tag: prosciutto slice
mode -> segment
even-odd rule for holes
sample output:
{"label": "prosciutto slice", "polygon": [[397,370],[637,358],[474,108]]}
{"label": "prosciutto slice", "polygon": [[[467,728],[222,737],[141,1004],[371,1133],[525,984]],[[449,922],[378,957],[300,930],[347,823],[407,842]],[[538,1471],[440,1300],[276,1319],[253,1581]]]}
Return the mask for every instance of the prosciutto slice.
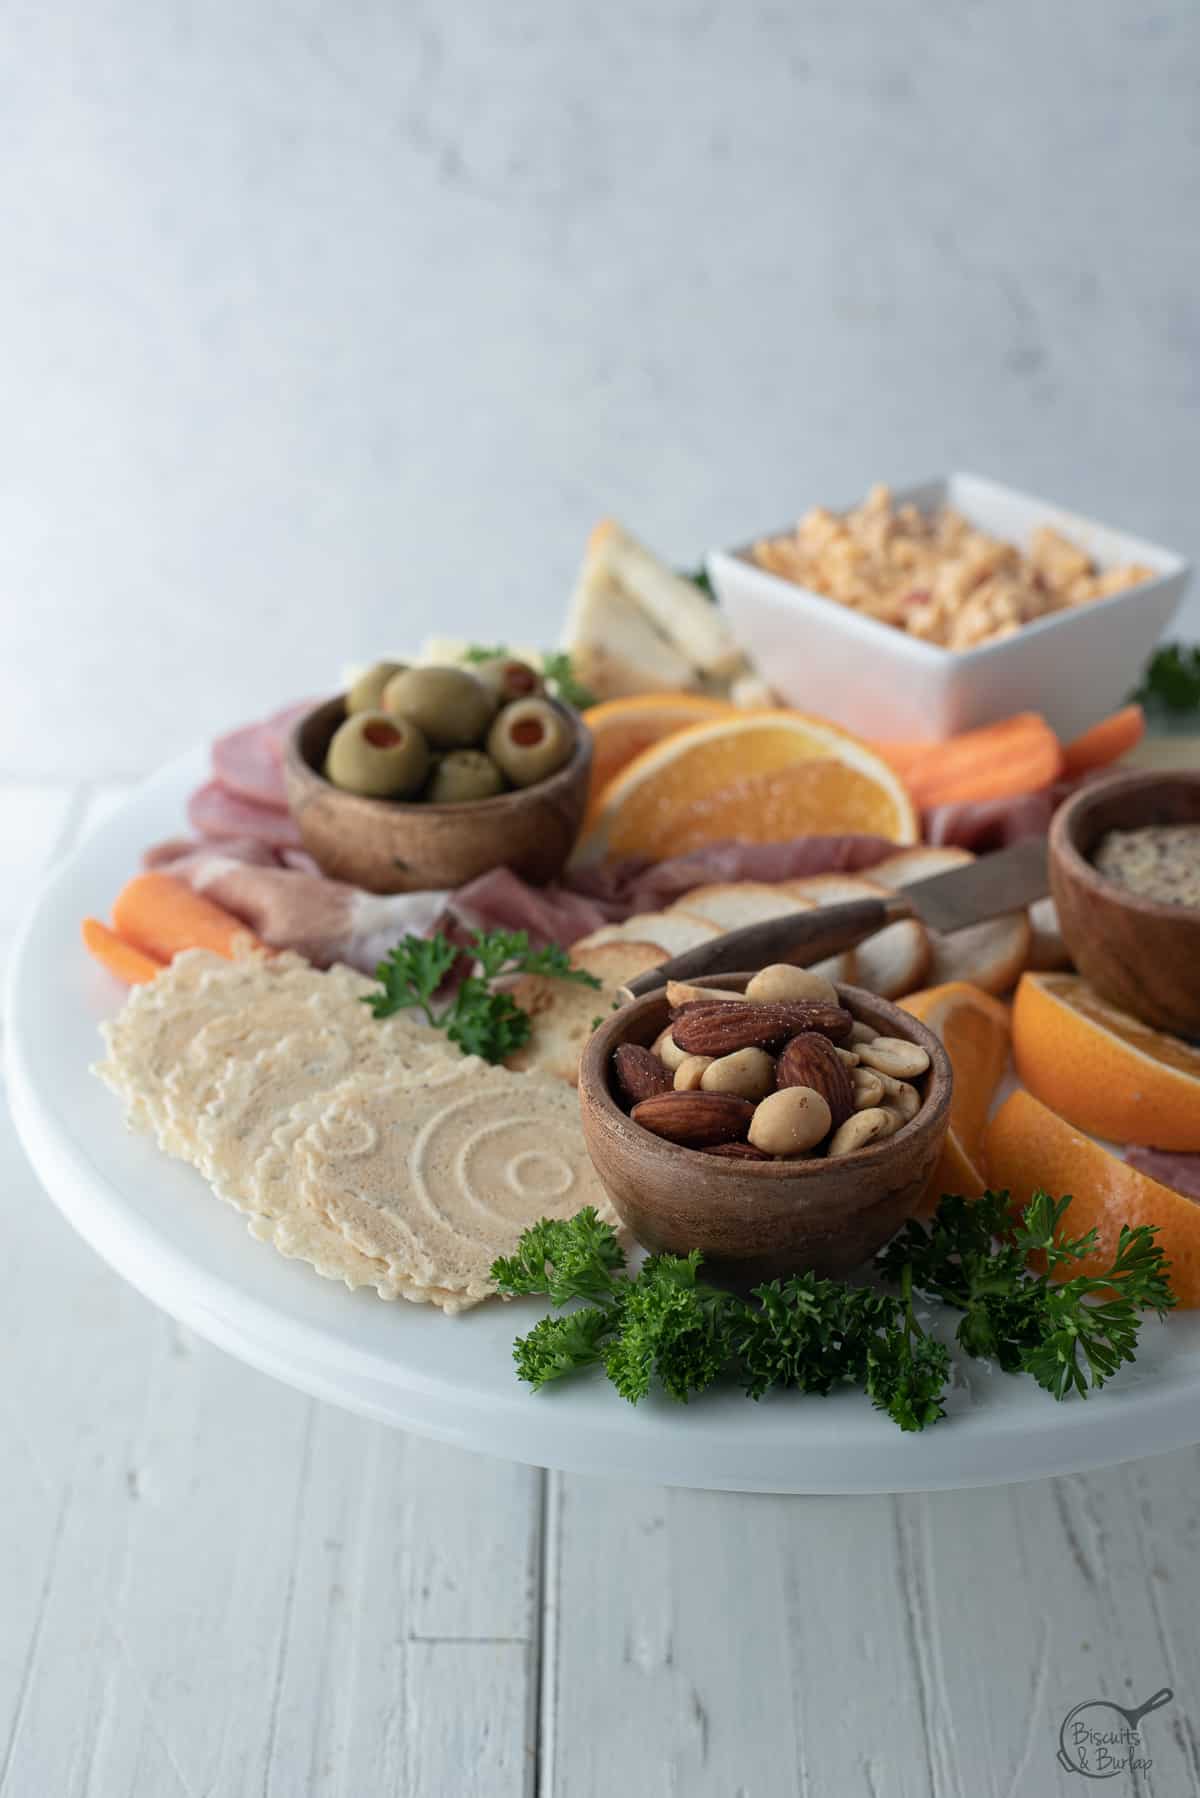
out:
{"label": "prosciutto slice", "polygon": [[287,799],[278,740],[271,732],[270,724],[255,724],[231,732],[214,741],[211,754],[213,774],[217,783],[233,796],[277,809],[287,810]]}
{"label": "prosciutto slice", "polygon": [[1129,1146],[1125,1152],[1125,1160],[1131,1165],[1160,1183],[1195,1201],[1200,1203],[1200,1154],[1171,1152],[1138,1146]]}
{"label": "prosciutto slice", "polygon": [[300,831],[289,811],[257,803],[232,793],[215,780],[196,790],[188,804],[188,821],[200,836],[213,839],[248,838],[270,847],[301,847]]}

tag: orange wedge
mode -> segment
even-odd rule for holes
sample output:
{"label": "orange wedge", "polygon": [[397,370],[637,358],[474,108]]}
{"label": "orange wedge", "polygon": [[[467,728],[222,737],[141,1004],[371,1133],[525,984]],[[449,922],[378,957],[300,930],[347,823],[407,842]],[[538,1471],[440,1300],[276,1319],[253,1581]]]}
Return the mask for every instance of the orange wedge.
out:
{"label": "orange wedge", "polygon": [[1077,1127],[1107,1139],[1187,1152],[1200,1150],[1200,1050],[1173,1036],[1155,1030],[1104,1002],[1081,976],[1055,972],[1024,974],[1018,987],[1013,1009],[1013,1048],[1018,1074],[1031,1093]]}
{"label": "orange wedge", "polygon": [[690,726],[733,713],[737,709],[725,701],[700,695],[676,692],[663,692],[613,699],[588,708],[581,715],[593,738],[593,757],[589,806],[593,806],[604,787],[639,754],[664,738]]}
{"label": "orange wedge", "polygon": [[884,761],[865,743],[821,719],[798,712],[775,710],[735,714],[692,726],[643,751],[603,790],[580,854],[587,860],[605,855],[646,855],[659,860],[726,837],[767,843],[805,834],[873,833],[906,845],[918,840],[918,819],[904,786]]}
{"label": "orange wedge", "polygon": [[1073,1200],[1064,1222],[1066,1232],[1074,1238],[1095,1227],[1099,1238],[1096,1253],[1062,1271],[1064,1278],[1077,1271],[1095,1276],[1112,1262],[1122,1224],[1157,1226],[1158,1242],[1169,1259],[1168,1279],[1181,1307],[1200,1307],[1200,1205],[1133,1168],[1091,1140],[1027,1092],[1018,1089],[999,1108],[986,1133],[986,1157],[993,1188],[1007,1189],[1020,1207],[1040,1188],[1057,1198],[1070,1194]]}
{"label": "orange wedge", "polygon": [[943,1193],[954,1193],[978,1199],[987,1187],[982,1155],[984,1130],[991,1101],[1008,1064],[1009,1029],[1007,1008],[984,991],[966,982],[956,981],[915,992],[899,1003],[940,1037],[950,1057],[954,1079],[950,1111],[950,1124],[940,1160],[919,1208],[919,1215],[931,1214]]}
{"label": "orange wedge", "polygon": [[915,992],[901,1001],[901,1007],[927,1025],[943,1042],[952,1063],[954,1082],[950,1113],[951,1123],[969,1157],[977,1161],[981,1154],[984,1131],[991,1102],[1009,1061],[1009,1018],[1007,1008],[983,990],[967,982],[956,981]]}

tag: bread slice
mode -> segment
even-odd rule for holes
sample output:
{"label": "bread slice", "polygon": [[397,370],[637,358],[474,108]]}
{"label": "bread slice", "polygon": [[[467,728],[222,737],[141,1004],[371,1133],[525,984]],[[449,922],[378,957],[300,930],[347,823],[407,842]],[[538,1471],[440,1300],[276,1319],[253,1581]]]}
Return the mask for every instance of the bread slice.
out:
{"label": "bread slice", "polygon": [[603,571],[630,598],[669,643],[701,674],[728,676],[740,667],[743,657],[724,614],[704,596],[694,582],[673,572],[617,522],[606,518],[596,525],[589,540],[586,565]]}
{"label": "bread slice", "polygon": [[[885,927],[859,945],[855,951],[858,984],[884,998],[893,1000],[921,986],[932,956],[928,933],[919,921],[907,920]],[[878,898],[889,889],[867,878],[830,873],[781,883],[789,893],[821,907],[864,898]]]}
{"label": "bread slice", "polygon": [[605,1019],[620,1001],[619,990],[625,982],[668,959],[667,953],[652,943],[623,940],[586,948],[577,945],[570,953],[571,964],[595,975],[603,984],[597,989],[541,975],[521,975],[506,988],[516,1003],[531,1016],[532,1028],[528,1041],[507,1057],[505,1065],[516,1071],[540,1070],[576,1085],[580,1055],[598,1019]]}
{"label": "bread slice", "polygon": [[1070,953],[1062,936],[1057,911],[1052,897],[1047,896],[1034,902],[1029,908],[1032,937],[1029,965],[1031,969],[1041,972],[1068,968],[1071,964]]}
{"label": "bread slice", "polygon": [[[671,909],[706,917],[724,933],[782,916],[792,911],[811,909],[813,902],[791,891],[792,884],[748,881],[715,883],[693,889],[682,896]],[[858,978],[857,957],[853,950],[814,964],[813,971],[836,983],[854,984]]]}
{"label": "bread slice", "polygon": [[[1029,961],[1033,934],[1027,913],[1023,908],[949,934],[930,931],[931,960],[924,979],[929,986],[956,980],[966,980],[997,996],[1010,990]],[[969,863],[975,859],[968,851],[956,848],[927,846],[900,851],[871,869],[871,879],[891,888],[897,888]]]}
{"label": "bread slice", "polygon": [[653,944],[664,951],[664,959],[680,954],[722,933],[717,925],[700,916],[693,916],[684,910],[673,908],[669,911],[637,914],[620,923],[606,926],[581,939],[575,950],[587,950],[599,945],[623,941]]}

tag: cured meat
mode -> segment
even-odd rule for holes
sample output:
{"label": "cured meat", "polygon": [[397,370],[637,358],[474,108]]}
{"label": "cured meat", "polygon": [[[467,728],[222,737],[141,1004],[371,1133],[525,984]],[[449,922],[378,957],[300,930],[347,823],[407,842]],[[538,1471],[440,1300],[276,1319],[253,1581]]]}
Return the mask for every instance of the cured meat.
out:
{"label": "cured meat", "polygon": [[307,699],[292,703],[273,714],[262,724],[261,728],[278,757],[282,759],[288,736],[294,723],[322,702],[316,699]]}
{"label": "cured meat", "polygon": [[932,845],[960,847],[980,854],[1005,847],[1026,837],[1046,834],[1058,800],[1057,789],[1049,788],[1017,797],[950,804],[929,809],[923,814],[923,831],[926,842]]}
{"label": "cured meat", "polygon": [[287,799],[278,740],[272,733],[269,723],[245,726],[218,738],[212,746],[212,769],[216,781],[231,794],[257,804],[286,810]]}
{"label": "cured meat", "polygon": [[1125,1161],[1160,1183],[1195,1201],[1200,1202],[1200,1154],[1176,1153],[1138,1146],[1130,1146],[1125,1151]]}
{"label": "cured meat", "polygon": [[479,877],[451,895],[451,910],[461,923],[476,930],[524,930],[535,944],[557,943],[565,947],[614,919],[614,909],[562,886],[531,887],[505,867]]}
{"label": "cured meat", "polygon": [[255,844],[167,843],[154,852],[156,865],[207,896],[244,921],[270,947],[293,949],[321,967],[340,961],[369,972],[405,933],[430,934],[446,916],[449,894],[436,892],[383,896],[369,894],[347,884],[278,864],[264,865]]}
{"label": "cured meat", "polygon": [[271,847],[299,847],[301,843],[299,828],[288,811],[256,803],[229,792],[214,780],[197,790],[188,802],[188,820],[194,830],[203,837],[218,839],[247,837]]}
{"label": "cured meat", "polygon": [[868,869],[896,852],[896,844],[879,836],[849,835],[805,836],[778,843],[758,843],[730,840],[713,843],[690,853],[656,863],[640,858],[614,862],[568,874],[567,883],[572,891],[620,909],[608,914],[613,919],[663,908],[697,886],[742,881],[775,882],[828,872],[857,872]]}

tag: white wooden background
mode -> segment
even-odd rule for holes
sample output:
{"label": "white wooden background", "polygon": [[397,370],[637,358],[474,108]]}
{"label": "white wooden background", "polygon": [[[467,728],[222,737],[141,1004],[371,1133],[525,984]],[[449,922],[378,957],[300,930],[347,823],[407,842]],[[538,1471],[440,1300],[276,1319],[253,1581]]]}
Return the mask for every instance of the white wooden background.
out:
{"label": "white wooden background", "polygon": [[[1081,1789],[1055,1762],[1058,1727],[1068,1708],[1095,1696],[1134,1706],[1164,1684],[1177,1696],[1144,1725],[1150,1771],[1104,1788],[1158,1798],[1200,1795],[1197,1601],[1200,1596],[1200,1469],[1194,1451],[1052,1482],[956,1495],[800,1499],[694,1493],[543,1473],[434,1445],[349,1417],[246,1369],[177,1326],[111,1275],[42,1196],[5,1116],[0,1122],[0,1427],[0,1798],[759,1798],[1049,1798]],[[114,791],[12,783],[0,788],[0,940],[6,943],[42,868],[113,802]]]}

